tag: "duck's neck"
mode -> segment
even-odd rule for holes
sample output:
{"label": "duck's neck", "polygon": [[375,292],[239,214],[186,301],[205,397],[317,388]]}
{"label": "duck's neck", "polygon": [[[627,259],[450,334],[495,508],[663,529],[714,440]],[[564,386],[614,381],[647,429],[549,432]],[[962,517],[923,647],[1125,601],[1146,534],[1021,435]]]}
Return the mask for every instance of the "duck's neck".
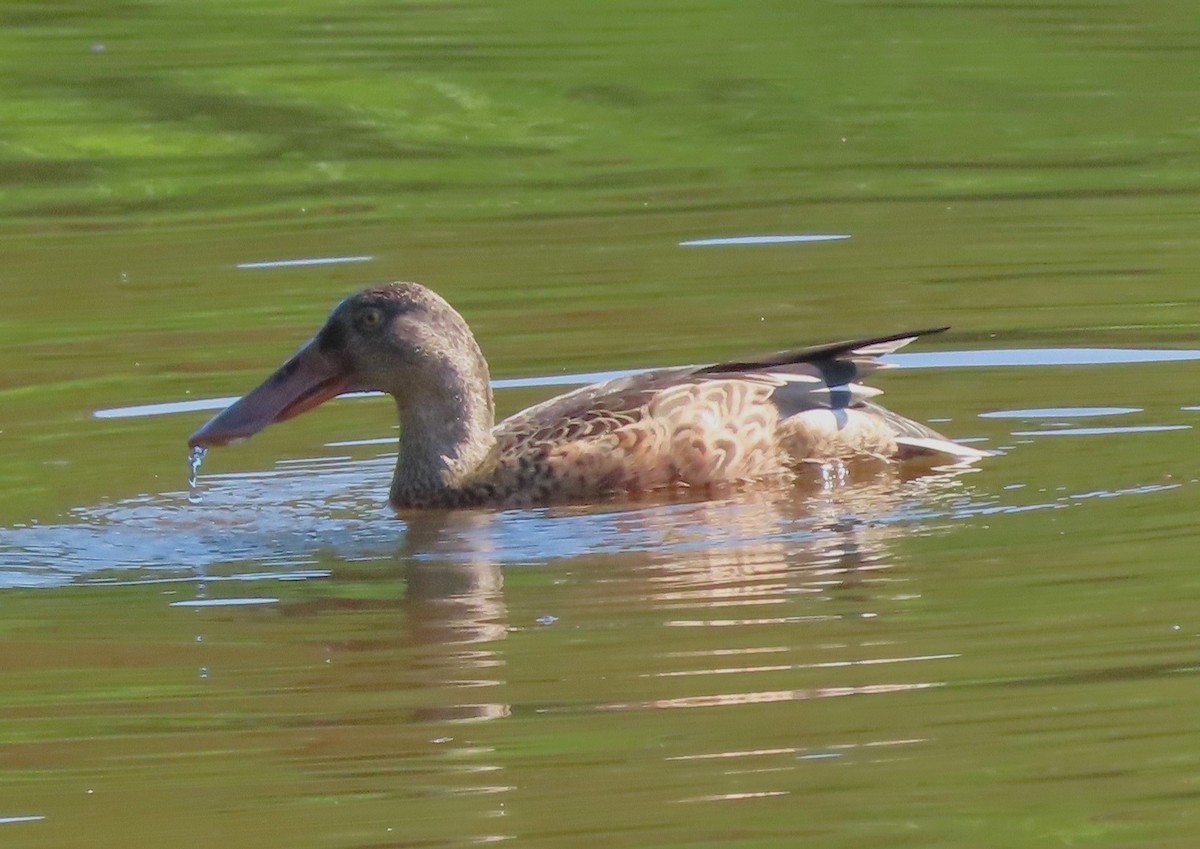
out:
{"label": "duck's neck", "polygon": [[398,461],[390,492],[390,502],[397,507],[423,507],[454,506],[458,501],[464,485],[483,463],[493,446],[494,410],[489,380],[485,365],[481,375],[477,369],[449,369],[437,386],[427,391],[408,392],[397,400],[400,429]]}

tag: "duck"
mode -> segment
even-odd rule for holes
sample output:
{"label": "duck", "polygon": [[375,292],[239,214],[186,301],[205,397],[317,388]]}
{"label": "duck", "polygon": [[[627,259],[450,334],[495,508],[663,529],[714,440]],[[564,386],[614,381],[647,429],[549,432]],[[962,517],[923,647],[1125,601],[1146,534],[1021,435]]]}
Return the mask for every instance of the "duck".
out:
{"label": "duck", "polygon": [[443,297],[419,283],[398,282],[366,288],[338,302],[316,334],[268,378],[193,432],[189,446],[206,449],[246,439],[270,425],[291,419],[344,392],[381,391],[394,399],[400,426],[397,460],[388,498],[395,509],[520,508],[638,497],[654,492],[685,489],[703,493],[792,476],[812,465],[865,457],[890,463],[968,464],[989,455],[891,411],[872,400],[880,391],[859,381],[888,364],[879,359],[921,337],[949,329],[940,327],[800,348],[763,357],[719,363],[650,369],[574,389],[496,422],[488,363],[466,321]]}

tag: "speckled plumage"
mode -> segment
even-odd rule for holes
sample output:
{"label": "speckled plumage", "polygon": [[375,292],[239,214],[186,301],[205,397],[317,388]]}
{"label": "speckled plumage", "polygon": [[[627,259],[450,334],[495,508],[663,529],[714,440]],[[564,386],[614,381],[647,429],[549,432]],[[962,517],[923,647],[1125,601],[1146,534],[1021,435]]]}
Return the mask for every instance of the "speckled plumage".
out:
{"label": "speckled plumage", "polygon": [[[895,461],[921,456],[967,463],[984,455],[869,401],[878,391],[857,382],[883,365],[877,358],[932,330],[817,346],[750,361],[653,370],[578,389],[527,409],[494,426],[487,364],[465,322],[441,297],[416,283],[398,283],[366,290],[339,304],[315,339],[265,383],[193,434],[192,444],[211,445],[251,433],[350,389],[379,389],[395,396],[401,425],[400,450],[390,498],[397,508],[518,507],[638,495],[675,486],[706,490],[792,474],[801,464],[863,456]],[[292,386],[308,371],[308,384]]]}

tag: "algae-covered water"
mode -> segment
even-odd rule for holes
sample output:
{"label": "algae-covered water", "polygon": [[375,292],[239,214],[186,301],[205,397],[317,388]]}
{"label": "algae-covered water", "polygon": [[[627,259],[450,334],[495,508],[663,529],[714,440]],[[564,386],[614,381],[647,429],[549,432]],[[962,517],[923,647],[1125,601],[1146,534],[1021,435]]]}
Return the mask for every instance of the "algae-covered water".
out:
{"label": "algae-covered water", "polygon": [[[0,844],[25,847],[446,847],[498,842],[537,847],[1192,846],[1200,823],[1200,747],[1195,708],[1200,652],[1200,575],[1196,553],[1200,355],[1200,24],[1190,3],[839,3],[92,2],[0,6]],[[470,321],[491,364],[501,414],[547,397],[574,374],[721,359],[839,338],[950,324],[877,379],[890,407],[999,454],[969,473],[882,476],[688,501],[396,518],[385,505],[395,411],[379,397],[341,400],[206,458],[190,504],[186,440],[215,402],[248,390],[306,339],[336,300],[365,284],[415,278],[444,294]]]}

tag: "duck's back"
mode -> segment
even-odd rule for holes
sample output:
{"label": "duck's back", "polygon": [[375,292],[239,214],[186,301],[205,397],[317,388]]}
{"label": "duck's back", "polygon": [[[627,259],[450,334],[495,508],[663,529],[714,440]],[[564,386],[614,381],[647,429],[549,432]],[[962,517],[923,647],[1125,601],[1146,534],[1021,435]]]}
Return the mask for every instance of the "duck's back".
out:
{"label": "duck's back", "polygon": [[494,431],[495,447],[475,483],[484,489],[482,500],[514,505],[584,500],[618,492],[636,494],[671,486],[712,487],[789,474],[800,464],[865,455],[891,460],[920,455],[944,455],[960,462],[986,454],[954,443],[931,429],[869,402],[879,391],[856,382],[883,365],[876,357],[901,347],[925,331],[807,348],[753,361],[655,370],[587,386],[528,409],[500,423]]}

